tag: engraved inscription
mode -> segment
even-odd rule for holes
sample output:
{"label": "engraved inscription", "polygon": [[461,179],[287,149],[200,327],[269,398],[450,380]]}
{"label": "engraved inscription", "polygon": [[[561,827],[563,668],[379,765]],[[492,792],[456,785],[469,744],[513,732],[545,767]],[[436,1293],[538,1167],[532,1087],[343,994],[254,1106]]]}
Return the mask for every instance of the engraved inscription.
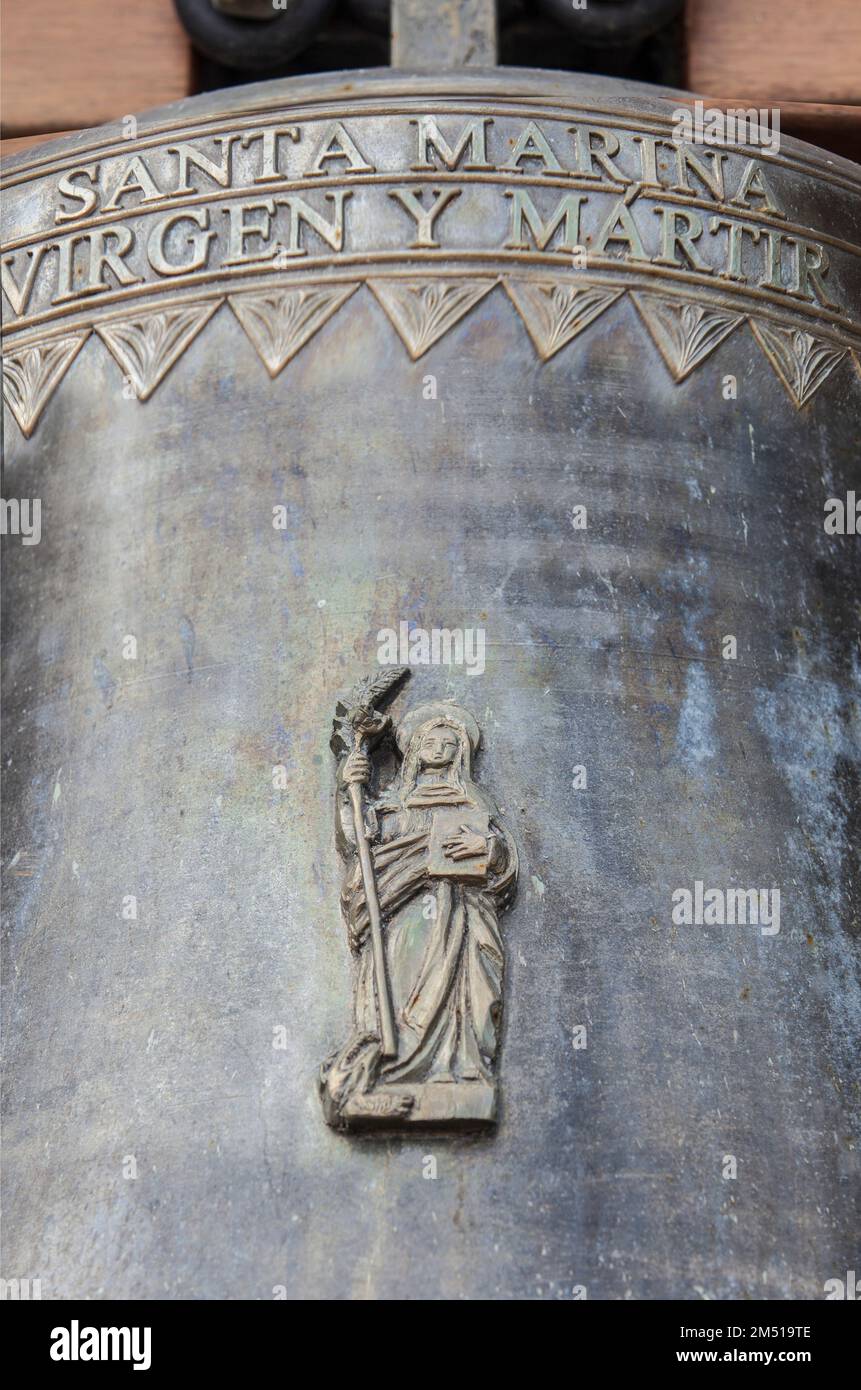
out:
{"label": "engraved inscription", "polygon": [[848,291],[857,281],[858,246],[829,231],[794,224],[796,169],[783,156],[680,142],[626,117],[630,129],[534,108],[525,99],[497,111],[400,108],[395,100],[376,112],[337,110],[289,121],[258,115],[227,130],[198,126],[139,134],[134,143],[102,132],[100,144],[12,175],[11,184],[25,183],[26,197],[6,199],[4,221],[10,232],[0,258],[6,355],[3,392],[24,434],[29,434],[88,332],[95,329],[142,401],[148,398],[225,299],[273,378],[364,283],[417,361],[500,284],[505,289],[541,359],[547,362],[628,293],[651,339],[676,382],[682,382],[746,321],[796,407],[804,406],[850,350],[859,362],[861,316]]}
{"label": "engraved inscription", "polygon": [[336,264],[414,262],[426,257],[555,263],[571,267],[571,252],[582,251],[590,268],[609,274],[639,275],[660,268],[707,290],[763,298],[802,312],[825,312],[851,329],[852,307],[844,302],[842,269],[854,248],[791,223],[784,202],[779,165],[758,155],[695,147],[642,131],[616,131],[555,117],[474,116],[428,113],[420,115],[351,116],[207,135],[94,156],[43,182],[45,221],[7,246],[0,265],[10,331],[120,299],[136,298],[167,282],[180,287]]}

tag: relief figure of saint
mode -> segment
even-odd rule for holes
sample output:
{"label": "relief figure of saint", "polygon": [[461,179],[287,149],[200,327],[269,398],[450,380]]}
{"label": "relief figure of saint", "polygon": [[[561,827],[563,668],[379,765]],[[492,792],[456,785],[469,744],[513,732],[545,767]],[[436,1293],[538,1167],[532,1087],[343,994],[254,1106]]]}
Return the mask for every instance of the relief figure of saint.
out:
{"label": "relief figure of saint", "polygon": [[[481,1126],[496,1118],[496,1068],[501,1024],[504,954],[498,918],[515,893],[518,853],[493,800],[473,779],[473,764],[480,742],[480,729],[471,714],[448,701],[412,708],[396,727],[396,744],[403,760],[392,783],[374,799],[364,802],[362,827],[370,852],[385,963],[385,980],[380,983],[371,938],[371,923],[351,801],[353,786],[367,787],[371,774],[370,758],[360,744],[342,760],[338,776],[336,841],[347,866],[340,901],[355,959],[352,1032],[345,1044],[323,1067],[320,1086],[328,1122],[346,1128],[375,1124]],[[381,990],[386,992],[391,1025],[386,1046],[381,1026]]]}

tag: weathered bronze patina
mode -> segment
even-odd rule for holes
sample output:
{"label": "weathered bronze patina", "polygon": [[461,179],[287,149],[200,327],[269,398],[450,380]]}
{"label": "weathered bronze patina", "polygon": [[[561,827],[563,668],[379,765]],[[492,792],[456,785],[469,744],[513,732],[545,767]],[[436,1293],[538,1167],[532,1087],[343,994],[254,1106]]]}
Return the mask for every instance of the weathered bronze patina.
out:
{"label": "weathered bronze patina", "polygon": [[[41,543],[4,538],[7,1115],[4,1122],[5,1275],[42,1279],[42,1297],[572,1297],[822,1297],[826,1282],[856,1268],[859,807],[857,536],[825,525],[828,503],[858,489],[861,170],[786,138],[777,153],[675,140],[677,95],[559,73],[427,68],[286,80],[219,93],[34,149],[6,164],[3,215],[5,497],[41,500]],[[344,761],[334,796],[346,873],[332,850],[331,709],[401,628],[484,634],[481,669],[408,647],[414,678],[392,706],[398,736]],[[373,811],[372,862],[398,1060],[385,1054],[358,837]],[[492,1117],[501,960],[505,959],[502,1086],[488,1133],[420,1131],[413,1120]],[[349,961],[338,904],[340,892],[358,960],[354,1035],[325,1073],[320,1118],[320,1062],[347,1033]],[[379,1116],[356,1070],[369,1061],[401,1134],[338,1134]],[[464,795],[470,815],[443,835],[415,796]],[[414,833],[431,900],[392,892]],[[720,905],[736,890],[781,911],[738,925]],[[437,966],[420,952],[448,948],[455,932],[477,955]],[[476,876],[442,873],[458,835]],[[431,1003],[440,1007],[434,1045],[410,1025]]]}

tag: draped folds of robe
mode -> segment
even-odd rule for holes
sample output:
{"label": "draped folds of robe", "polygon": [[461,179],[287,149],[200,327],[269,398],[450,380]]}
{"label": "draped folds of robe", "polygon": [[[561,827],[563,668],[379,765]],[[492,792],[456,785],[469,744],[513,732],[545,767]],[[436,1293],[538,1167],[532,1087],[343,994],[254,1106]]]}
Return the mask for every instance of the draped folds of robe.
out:
{"label": "draped folds of robe", "polygon": [[[517,868],[516,850],[492,801],[473,783],[467,780],[460,789],[443,784],[384,799],[374,805],[371,820],[378,833],[372,852],[381,911],[389,982],[398,1040],[397,1056],[373,1068],[376,1085],[474,1081],[491,1083],[501,1021],[503,954],[498,918],[514,885]],[[427,871],[433,817],[438,807],[480,810],[489,816],[491,840],[488,876],[485,883],[464,883],[448,877],[434,877]],[[361,1041],[378,1036],[374,973],[367,908],[357,857],[343,887],[342,906],[359,959],[354,995],[354,1033],[339,1055],[336,1069],[343,1075],[362,1055]]]}

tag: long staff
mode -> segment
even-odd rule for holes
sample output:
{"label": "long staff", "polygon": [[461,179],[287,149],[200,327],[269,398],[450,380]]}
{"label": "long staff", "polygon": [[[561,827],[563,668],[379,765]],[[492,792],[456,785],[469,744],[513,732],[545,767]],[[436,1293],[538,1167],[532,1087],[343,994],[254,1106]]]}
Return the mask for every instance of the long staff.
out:
{"label": "long staff", "polygon": [[[390,1058],[397,1056],[397,1041],[391,997],[387,975],[380,909],[372,858],[365,832],[362,784],[353,782],[349,787],[358,852],[369,919],[378,1017],[380,1028],[382,1057]],[[364,739],[360,736],[357,740],[356,749],[360,752],[364,750]]]}
{"label": "long staff", "polygon": [[[374,980],[382,1055],[386,1059],[397,1056],[397,1035],[387,973],[381,915],[373,862],[365,830],[362,783],[350,782],[349,790],[355,834],[370,928]],[[390,719],[373,706],[393,693],[395,688],[409,672],[409,667],[384,668],[376,677],[359,682],[353,693],[353,702],[350,708],[339,705],[334,723],[332,746],[338,757],[352,747],[354,752],[365,753],[372,737],[377,736],[389,726]]]}

